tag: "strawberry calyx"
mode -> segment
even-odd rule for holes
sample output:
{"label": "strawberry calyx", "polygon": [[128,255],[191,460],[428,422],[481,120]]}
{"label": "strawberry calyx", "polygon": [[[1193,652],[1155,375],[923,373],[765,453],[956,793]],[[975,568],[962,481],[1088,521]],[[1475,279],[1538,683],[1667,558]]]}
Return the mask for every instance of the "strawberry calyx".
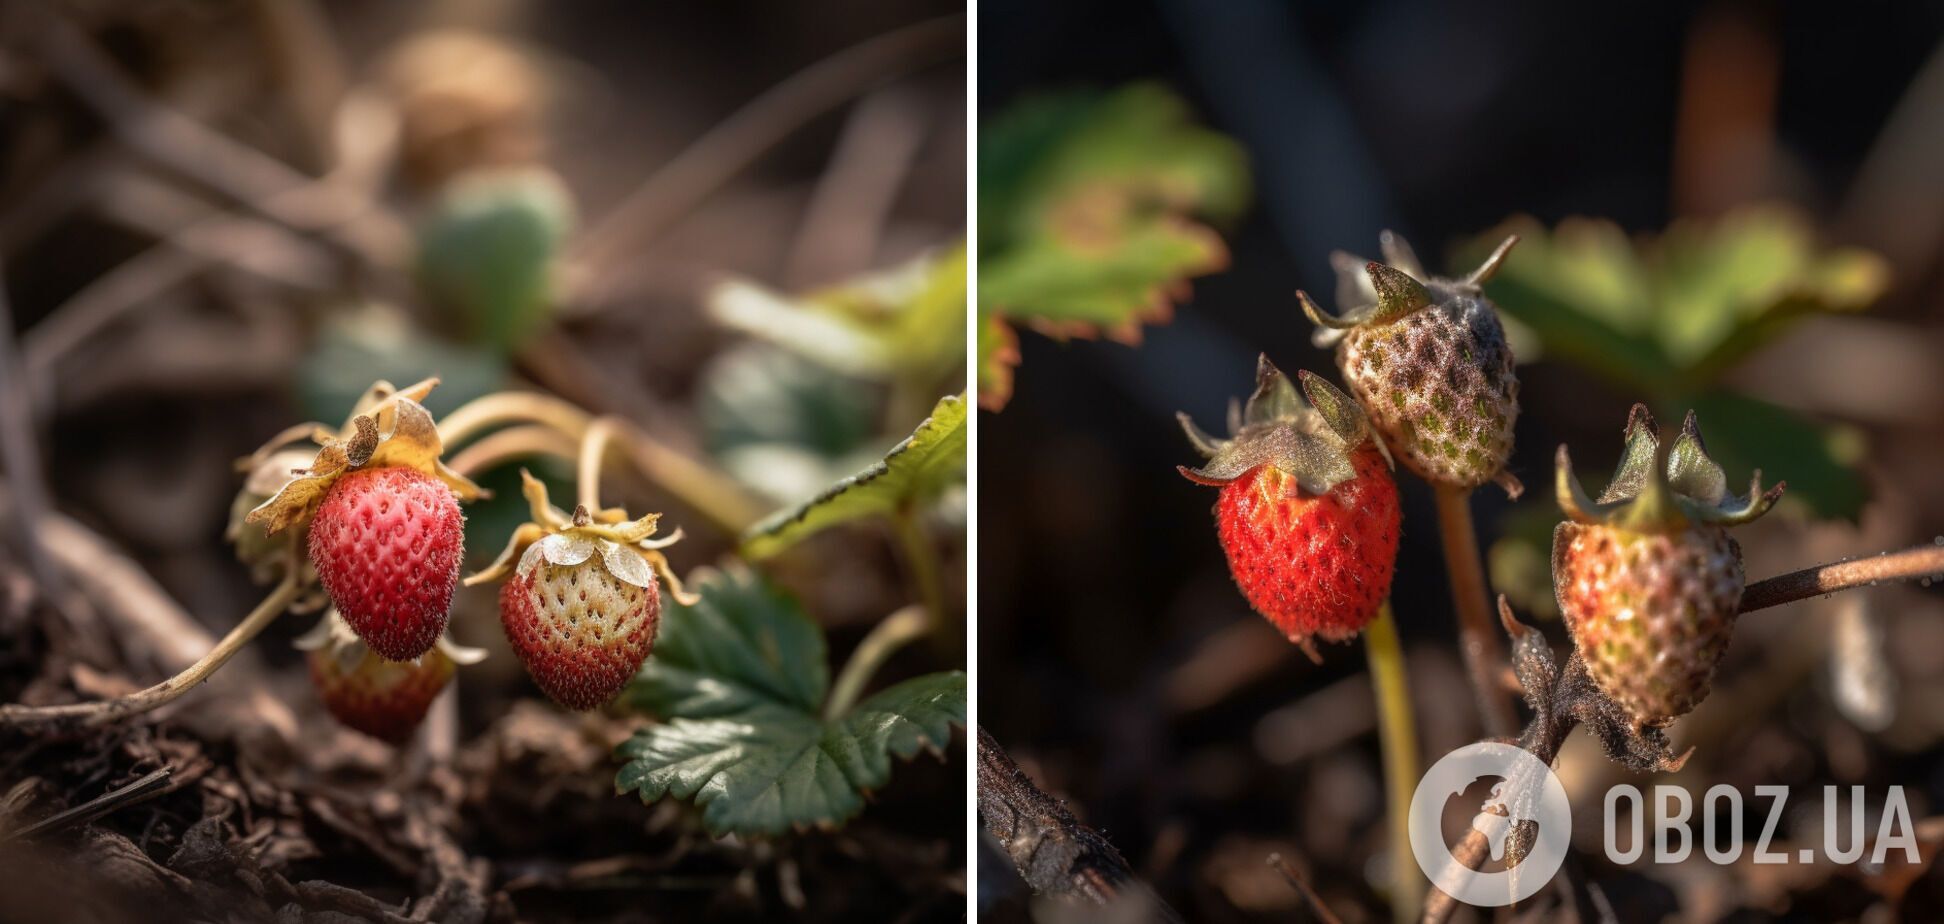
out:
{"label": "strawberry calyx", "polygon": [[1325,380],[1305,371],[1298,372],[1303,394],[1263,354],[1258,358],[1256,389],[1245,404],[1230,403],[1228,440],[1215,438],[1202,431],[1185,412],[1177,414],[1188,440],[1208,460],[1201,468],[1177,467],[1184,477],[1201,485],[1223,486],[1266,464],[1293,479],[1303,492],[1319,496],[1356,477],[1352,454],[1372,437],[1369,424],[1357,402]]}
{"label": "strawberry calyx", "polygon": [[443,443],[431,415],[420,402],[439,382],[433,377],[401,390],[382,380],[374,384],[358,402],[346,424],[336,432],[320,424],[307,424],[284,431],[243,463],[254,471],[305,437],[320,445],[308,468],[291,469],[279,489],[244,517],[244,522],[263,527],[266,535],[275,535],[287,529],[307,527],[329,489],[341,476],[356,470],[398,466],[418,470],[441,480],[463,502],[487,496],[482,488],[442,463]]}
{"label": "strawberry calyx", "polygon": [[[335,660],[348,673],[371,650],[345,620],[336,607],[331,607],[317,624],[293,641],[292,646],[301,651],[322,654]],[[457,665],[472,665],[484,660],[488,653],[483,649],[459,645],[447,634],[442,634],[427,656],[443,656]]]}
{"label": "strawberry calyx", "polygon": [[1339,314],[1324,311],[1304,290],[1295,293],[1306,316],[1318,327],[1312,342],[1321,349],[1335,346],[1347,331],[1360,327],[1389,325],[1429,306],[1462,298],[1476,300],[1482,297],[1482,285],[1495,274],[1519,238],[1510,234],[1480,266],[1462,278],[1435,277],[1426,272],[1408,242],[1401,236],[1387,230],[1380,235],[1380,247],[1387,263],[1372,261],[1338,250],[1330,258],[1338,279],[1336,298]]}
{"label": "strawberry calyx", "polygon": [[1617,472],[1597,499],[1590,499],[1573,472],[1567,447],[1562,444],[1557,451],[1555,486],[1558,503],[1569,519],[1582,524],[1615,526],[1637,532],[1674,533],[1696,525],[1738,526],[1755,520],[1767,512],[1785,491],[1785,481],[1763,491],[1759,469],[1753,473],[1748,493],[1739,497],[1728,490],[1725,471],[1707,455],[1694,411],[1689,411],[1678,434],[1670,441],[1662,439],[1651,413],[1642,403],[1632,407],[1625,433],[1625,449]]}
{"label": "strawberry calyx", "polygon": [[652,587],[658,575],[677,601],[690,606],[700,598],[686,592],[661,551],[684,538],[680,529],[665,537],[653,539],[661,514],[649,514],[632,520],[622,508],[606,508],[595,512],[578,505],[571,515],[551,504],[546,486],[522,468],[523,494],[529,502],[532,520],[516,529],[505,549],[488,567],[462,581],[468,587],[530,572],[542,561],[554,566],[578,566],[598,556],[601,566],[616,578],[638,587]]}

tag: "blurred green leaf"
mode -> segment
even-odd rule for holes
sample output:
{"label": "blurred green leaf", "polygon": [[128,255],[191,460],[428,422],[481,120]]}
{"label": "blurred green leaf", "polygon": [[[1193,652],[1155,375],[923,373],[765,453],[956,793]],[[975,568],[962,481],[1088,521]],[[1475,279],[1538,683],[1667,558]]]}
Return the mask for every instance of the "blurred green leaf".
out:
{"label": "blurred green leaf", "polygon": [[715,834],[770,835],[807,827],[833,828],[861,810],[865,794],[888,783],[894,758],[910,759],[924,749],[939,753],[965,718],[965,675],[959,671],[922,676],[887,688],[830,721],[819,716],[828,684],[823,633],[791,599],[746,571],[708,575],[696,587],[702,600],[690,607],[669,600],[655,652],[629,687],[629,702],[656,713],[663,721],[636,732],[616,753],[625,763],[616,778],[617,792],[636,791],[645,802],[666,796],[697,801],[708,829]]}
{"label": "blurred green leaf", "polygon": [[1680,221],[1659,236],[1631,240],[1612,222],[1574,218],[1549,231],[1531,218],[1517,218],[1462,245],[1456,255],[1460,265],[1472,265],[1510,232],[1523,238],[1487,290],[1502,309],[1540,334],[1545,349],[1637,390],[1665,396],[1703,390],[1735,362],[1807,313],[1860,311],[1880,296],[1888,283],[1888,267],[1879,256],[1851,248],[1818,250],[1810,224],[1795,212],[1777,207],[1751,207],[1710,222]]}
{"label": "blurred green leaf", "polygon": [[466,337],[512,353],[547,319],[554,296],[554,262],[575,221],[571,199],[557,176],[542,168],[472,173],[458,178],[447,188],[420,229],[417,274],[422,289],[430,301],[454,319]]}
{"label": "blurred green leaf", "polygon": [[402,387],[429,377],[437,377],[442,381],[423,403],[438,417],[473,399],[503,387],[507,374],[504,360],[491,352],[437,340],[415,329],[403,315],[388,307],[374,304],[331,315],[295,372],[299,397],[308,418],[338,424],[375,381],[383,379]]}
{"label": "blurred green leaf", "polygon": [[[1868,485],[1856,466],[1861,460],[1862,437],[1853,429],[1817,424],[1788,409],[1739,394],[1717,390],[1691,399],[1710,455],[1726,469],[1732,490],[1743,491],[1754,468],[1762,470],[1766,483],[1787,481],[1783,504],[1804,504],[1814,518],[1856,520],[1868,498]],[[1669,407],[1667,420],[1679,419]]]}
{"label": "blurred green leaf", "polygon": [[779,512],[748,530],[741,545],[745,555],[753,559],[767,558],[824,529],[866,517],[888,517],[939,496],[948,487],[963,480],[966,463],[967,425],[965,400],[957,395],[939,400],[932,413],[908,438],[894,447],[879,462],[838,483],[803,504]]}
{"label": "blurred green leaf", "polygon": [[697,386],[697,407],[709,452],[736,478],[778,503],[805,497],[880,457],[889,439],[876,434],[877,397],[870,386],[767,343],[741,343],[718,355],[704,370]]}
{"label": "blurred green leaf", "polygon": [[1606,220],[1568,219],[1551,231],[1529,218],[1519,218],[1469,241],[1456,254],[1461,266],[1480,259],[1510,231],[1523,239],[1486,290],[1500,307],[1539,336],[1544,351],[1590,370],[1650,402],[1671,421],[1694,407],[1718,459],[1732,471],[1759,467],[1790,482],[1790,495],[1821,517],[1855,518],[1867,496],[1852,455],[1841,452],[1846,437],[1784,409],[1720,390],[1718,380],[1739,361],[1808,314],[1863,310],[1880,296],[1889,282],[1888,264],[1874,254],[1850,248],[1819,249],[1808,221],[1789,209],[1765,206],[1739,210],[1714,221],[1680,221],[1660,235],[1631,239]]}
{"label": "blurred green leaf", "polygon": [[1190,278],[1225,268],[1229,254],[1218,235],[1195,219],[1226,221],[1240,215],[1250,191],[1244,150],[1229,138],[1194,125],[1185,103],[1162,86],[1138,83],[1111,93],[1074,93],[1027,100],[982,128],[979,155],[980,272],[979,401],[995,411],[1008,401],[1017,350],[1009,348],[1012,325],[1024,324],[1054,338],[1104,337],[1137,343],[1142,325],[1166,321]]}
{"label": "blurred green leaf", "polygon": [[963,328],[966,305],[966,251],[963,244],[927,255],[886,271],[868,274],[842,284],[792,297],[747,280],[733,279],[716,286],[707,297],[711,313],[718,322],[854,378],[933,389],[941,383],[958,381],[965,359]]}

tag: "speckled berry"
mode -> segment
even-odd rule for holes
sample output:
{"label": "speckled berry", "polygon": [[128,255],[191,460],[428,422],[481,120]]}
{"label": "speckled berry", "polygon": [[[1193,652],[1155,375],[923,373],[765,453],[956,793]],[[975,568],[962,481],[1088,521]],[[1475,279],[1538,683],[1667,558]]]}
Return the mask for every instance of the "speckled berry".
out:
{"label": "speckled berry", "polygon": [[453,591],[457,585],[463,546],[463,517],[452,489],[433,475],[401,465],[355,470],[337,479],[328,489],[311,524],[308,551],[323,586],[353,631],[377,654],[393,661],[410,661],[428,652],[446,628]]}
{"label": "speckled berry", "polygon": [[345,726],[395,745],[406,741],[424,718],[432,702],[455,674],[455,663],[436,647],[413,661],[387,661],[361,645],[344,649],[323,648],[309,652],[311,678],[329,712]]}
{"label": "speckled berry", "polygon": [[538,556],[501,585],[500,608],[503,626],[513,649],[541,690],[562,706],[575,710],[593,709],[613,700],[649,655],[657,630],[661,606],[659,590],[652,578],[643,586],[623,580],[612,573],[598,555],[574,565],[553,565]]}

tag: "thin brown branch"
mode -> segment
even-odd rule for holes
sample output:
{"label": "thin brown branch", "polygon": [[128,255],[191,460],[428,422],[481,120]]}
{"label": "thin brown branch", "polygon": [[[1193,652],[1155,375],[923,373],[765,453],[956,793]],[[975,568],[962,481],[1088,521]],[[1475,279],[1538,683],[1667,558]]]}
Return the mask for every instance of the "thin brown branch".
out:
{"label": "thin brown branch", "polygon": [[98,727],[154,710],[183,696],[210,676],[239,651],[265,627],[288,609],[300,592],[293,570],[258,606],[197,662],[175,676],[144,690],[111,700],[54,706],[34,707],[19,705],[0,706],[0,726],[75,728]]}
{"label": "thin brown branch", "polygon": [[1882,582],[1944,576],[1944,544],[1932,544],[1867,558],[1822,565],[1778,576],[1747,586],[1743,594],[1740,612],[1744,614],[1833,592]]}
{"label": "thin brown branch", "polygon": [[1062,802],[1039,789],[981,726],[978,730],[978,802],[981,820],[988,833],[996,839],[1024,881],[1039,895],[1100,907],[1126,902],[1139,902],[1155,920],[1178,922],[1183,920],[1131,872],[1118,851],[1096,831],[1080,822]]}
{"label": "thin brown branch", "polygon": [[173,769],[165,766],[149,773],[138,779],[81,804],[59,812],[17,831],[0,834],[0,843],[14,840],[27,839],[44,832],[55,831],[77,824],[86,823],[109,813],[154,797],[166,791]]}
{"label": "thin brown branch", "polygon": [[1490,737],[1509,737],[1517,727],[1514,711],[1499,682],[1506,664],[1505,651],[1490,614],[1486,583],[1470,508],[1470,490],[1434,484],[1441,536],[1454,607],[1458,616],[1461,651],[1486,734]]}
{"label": "thin brown branch", "polygon": [[1267,864],[1276,869],[1302,897],[1314,916],[1323,924],[1341,924],[1340,920],[1329,908],[1301,874],[1287,859],[1273,852],[1267,859]]}

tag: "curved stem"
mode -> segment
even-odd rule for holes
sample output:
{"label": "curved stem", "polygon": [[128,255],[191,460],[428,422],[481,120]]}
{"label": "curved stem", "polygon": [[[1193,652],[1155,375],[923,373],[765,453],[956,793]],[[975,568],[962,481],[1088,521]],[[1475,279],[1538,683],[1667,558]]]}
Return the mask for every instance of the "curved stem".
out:
{"label": "curved stem", "polygon": [[298,595],[298,584],[293,571],[247,616],[198,661],[175,676],[147,689],[115,699],[100,702],[41,707],[14,705],[0,707],[0,727],[55,724],[73,727],[99,727],[127,717],[149,712],[181,697],[210,676],[288,608]]}
{"label": "curved stem", "polygon": [[1832,592],[1889,580],[1902,580],[1944,575],[1944,545],[1932,544],[1866,558],[1818,566],[1770,578],[1748,586],[1744,591],[1740,610],[1743,614]]}
{"label": "curved stem", "polygon": [[945,618],[945,602],[936,549],[926,538],[917,512],[909,508],[902,508],[893,515],[893,525],[902,554],[910,570],[919,598],[934,626],[942,625]]}
{"label": "curved stem", "polygon": [[537,424],[510,427],[487,435],[454,455],[446,464],[458,474],[470,476],[517,459],[548,455],[566,458],[574,458],[574,446],[568,438],[553,428]]}
{"label": "curved stem", "polygon": [[1387,814],[1392,884],[1390,899],[1394,920],[1402,924],[1411,920],[1423,897],[1424,885],[1409,840],[1409,811],[1419,772],[1419,751],[1404,658],[1390,602],[1384,601],[1375,620],[1365,631],[1365,646],[1376,704],[1387,797]]}
{"label": "curved stem", "polygon": [[931,620],[920,606],[908,606],[891,614],[874,627],[859,644],[840,672],[827,700],[824,715],[827,720],[834,720],[844,715],[852,708],[873,675],[891,655],[908,643],[924,636],[930,630]]}
{"label": "curved stem", "polygon": [[[666,446],[630,422],[613,418],[613,433],[633,464],[646,478],[728,534],[737,535],[767,512],[764,506],[733,480],[714,469]],[[593,422],[591,414],[557,397],[531,392],[502,392],[481,397],[455,410],[440,422],[441,439],[449,445],[461,443],[493,427],[510,423],[537,424],[552,428],[572,440],[581,440]]]}
{"label": "curved stem", "polygon": [[1486,734],[1490,737],[1510,737],[1517,727],[1510,702],[1496,681],[1508,663],[1490,612],[1485,579],[1469,504],[1470,490],[1434,484],[1443,550],[1459,624],[1460,646]]}
{"label": "curved stem", "polygon": [[584,432],[580,446],[577,473],[577,502],[591,513],[598,512],[601,508],[599,500],[602,463],[614,425],[614,419],[603,417],[592,422]]}

